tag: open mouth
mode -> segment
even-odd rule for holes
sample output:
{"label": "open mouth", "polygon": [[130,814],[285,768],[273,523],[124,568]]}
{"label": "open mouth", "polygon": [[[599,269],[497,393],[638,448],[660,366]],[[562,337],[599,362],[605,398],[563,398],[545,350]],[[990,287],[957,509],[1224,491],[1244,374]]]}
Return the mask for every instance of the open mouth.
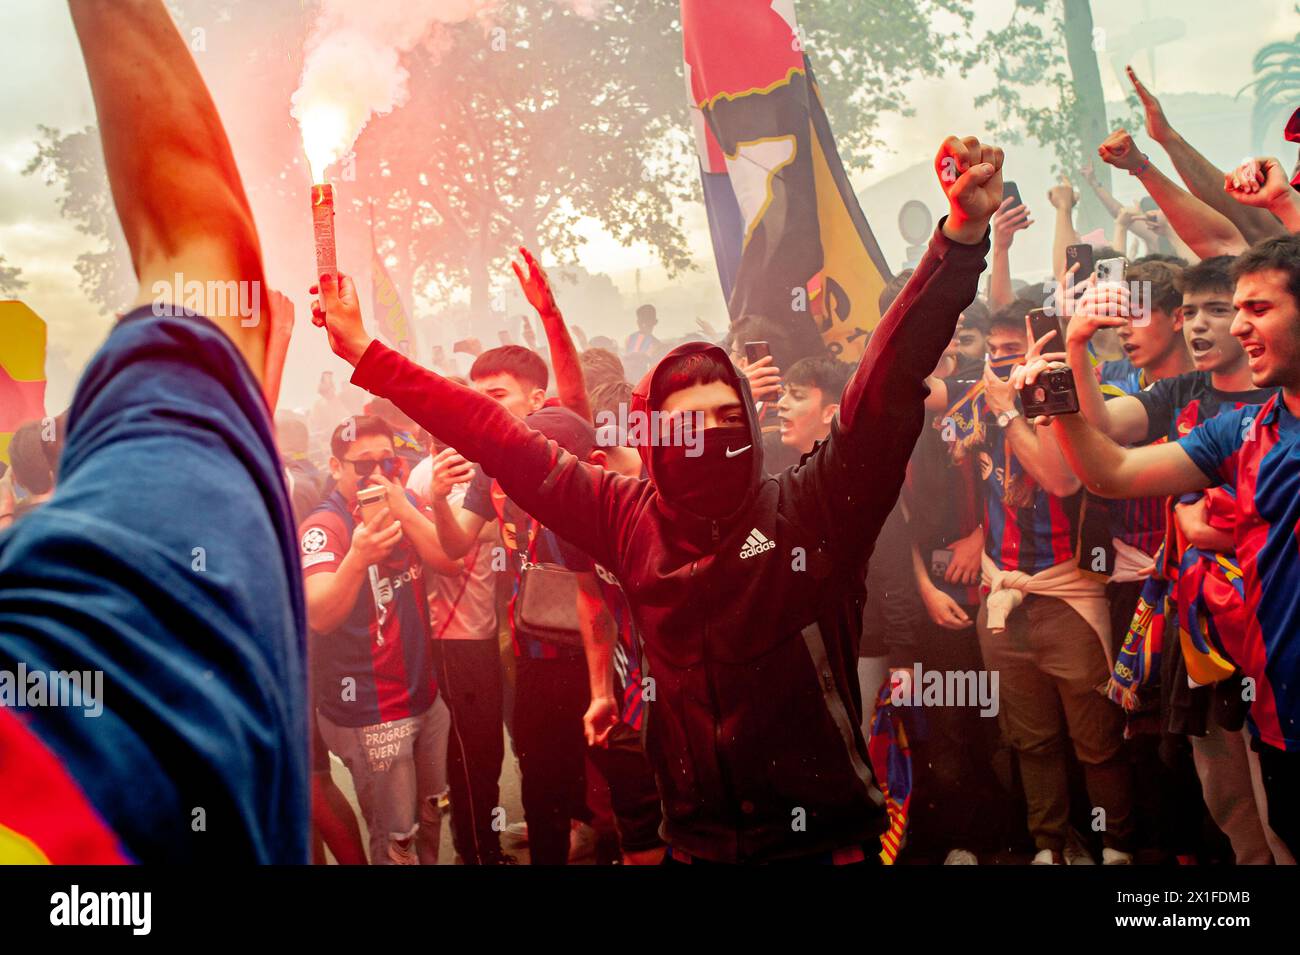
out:
{"label": "open mouth", "polygon": [[1122,349],[1126,354],[1131,356],[1140,349],[1139,345],[1132,343],[1126,343],[1122,345]]}
{"label": "open mouth", "polygon": [[1252,366],[1258,360],[1263,358],[1267,350],[1261,345],[1254,343],[1247,344],[1243,343],[1243,347]]}
{"label": "open mouth", "polygon": [[1193,355],[1198,356],[1206,354],[1214,348],[1214,341],[1202,338],[1195,338],[1191,340],[1190,345]]}

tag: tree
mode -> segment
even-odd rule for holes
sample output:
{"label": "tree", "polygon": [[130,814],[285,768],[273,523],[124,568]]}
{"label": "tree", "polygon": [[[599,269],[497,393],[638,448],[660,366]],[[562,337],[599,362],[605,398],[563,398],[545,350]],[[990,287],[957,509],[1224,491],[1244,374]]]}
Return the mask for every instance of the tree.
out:
{"label": "tree", "polygon": [[[1292,40],[1272,43],[1264,46],[1256,53],[1253,62],[1254,80],[1240,91],[1252,90],[1254,97],[1252,112],[1252,138],[1257,150],[1262,151],[1269,130],[1281,125],[1300,102],[1300,32]],[[1300,14],[1300,4],[1295,11]]]}
{"label": "tree", "polygon": [[[447,26],[406,58],[411,98],[403,108],[371,120],[355,147],[355,180],[340,188],[340,248],[367,256],[371,229],[397,286],[440,301],[455,289],[469,288],[472,313],[480,317],[502,301],[494,292],[493,275],[508,275],[504,262],[515,244],[529,244],[562,261],[574,262],[583,240],[574,226],[589,216],[621,243],[644,242],[671,275],[693,265],[681,211],[701,190],[690,142],[677,4],[663,0],[608,0],[586,18],[551,0],[498,0],[488,30],[477,21]],[[220,106],[258,222],[269,271],[303,245],[306,185],[297,133],[288,117],[288,101],[300,75],[302,46],[318,11],[296,0],[195,0],[172,7]],[[911,113],[898,90],[913,78],[943,76],[966,67],[961,50],[973,18],[966,0],[798,0],[802,44],[812,58],[843,159],[850,169],[866,168],[881,142],[875,131],[884,112]],[[133,285],[93,128],[70,134],[41,127],[38,155],[26,170],[61,188],[60,211],[102,246],[77,260],[82,289],[105,312],[122,306]]]}
{"label": "tree", "polygon": [[[975,99],[976,106],[995,106],[998,117],[994,129],[1009,142],[1019,142],[1026,135],[1054,151],[1058,171],[1072,176],[1085,164],[1094,165],[1100,184],[1111,190],[1111,167],[1096,162],[1096,149],[1109,131],[1096,52],[1099,37],[1094,30],[1090,0],[1018,0],[1011,19],[1005,28],[989,32],[964,62],[967,69],[981,62],[993,63],[998,83]],[[1080,190],[1079,220],[1081,231],[1111,223],[1092,190]],[[1032,106],[1023,100],[1021,89],[1049,89],[1051,101],[1045,106]]]}
{"label": "tree", "polygon": [[28,285],[21,277],[21,269],[5,265],[4,256],[0,256],[0,296],[15,296]]}

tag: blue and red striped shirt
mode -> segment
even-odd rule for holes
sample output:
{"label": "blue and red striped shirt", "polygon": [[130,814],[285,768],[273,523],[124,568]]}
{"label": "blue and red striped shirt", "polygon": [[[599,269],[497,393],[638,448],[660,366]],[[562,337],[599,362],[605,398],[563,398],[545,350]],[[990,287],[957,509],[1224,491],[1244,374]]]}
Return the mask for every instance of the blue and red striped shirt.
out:
{"label": "blue and red striped shirt", "polygon": [[1300,751],[1300,423],[1278,394],[1265,403],[1227,411],[1204,423],[1178,442],[1213,483],[1234,490],[1238,516],[1234,530],[1237,555],[1244,574],[1248,621],[1244,633],[1234,634],[1234,645],[1223,648],[1256,686],[1249,717],[1252,731],[1263,743],[1290,751]]}
{"label": "blue and red striped shirt", "polygon": [[1000,569],[1035,574],[1075,557],[1081,492],[1062,499],[1050,494],[1040,487],[1016,460],[1004,432],[991,422],[987,425],[986,438],[978,453],[978,463],[984,491],[985,550]]}
{"label": "blue and red striped shirt", "polygon": [[[429,611],[423,565],[413,547],[403,539],[382,563],[371,568],[349,615],[334,632],[313,635],[310,647],[317,710],[334,724],[347,727],[365,727],[420,715],[433,705],[437,692],[430,651]],[[337,570],[351,544],[354,516],[336,489],[301,523],[300,548],[305,577]],[[419,502],[407,491],[412,503]]]}

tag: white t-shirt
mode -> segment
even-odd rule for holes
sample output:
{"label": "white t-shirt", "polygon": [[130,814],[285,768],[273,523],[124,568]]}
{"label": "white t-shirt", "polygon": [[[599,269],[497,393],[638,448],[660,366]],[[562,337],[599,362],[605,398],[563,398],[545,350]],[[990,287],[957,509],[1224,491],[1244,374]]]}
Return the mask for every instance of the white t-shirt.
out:
{"label": "white t-shirt", "polygon": [[[492,565],[494,544],[480,541],[464,558],[466,571],[454,576],[432,574],[428,577],[431,631],[435,639],[496,639],[495,589]],[[407,482],[407,488],[423,500],[431,500],[432,471],[433,459],[430,455],[414,467]],[[467,482],[454,487],[447,497],[454,511],[460,507],[469,486]]]}

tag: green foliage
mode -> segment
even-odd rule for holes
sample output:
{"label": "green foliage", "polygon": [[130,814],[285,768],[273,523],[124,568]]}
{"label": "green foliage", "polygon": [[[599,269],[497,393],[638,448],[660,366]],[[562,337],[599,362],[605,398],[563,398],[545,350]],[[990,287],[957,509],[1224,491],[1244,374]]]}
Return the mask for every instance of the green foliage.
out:
{"label": "green foliage", "polygon": [[[1268,44],[1257,51],[1253,60],[1255,79],[1239,92],[1252,91],[1254,98],[1252,110],[1252,138],[1258,150],[1262,148],[1270,129],[1281,126],[1300,102],[1300,32],[1291,40]],[[1295,11],[1300,13],[1300,4]]]}

